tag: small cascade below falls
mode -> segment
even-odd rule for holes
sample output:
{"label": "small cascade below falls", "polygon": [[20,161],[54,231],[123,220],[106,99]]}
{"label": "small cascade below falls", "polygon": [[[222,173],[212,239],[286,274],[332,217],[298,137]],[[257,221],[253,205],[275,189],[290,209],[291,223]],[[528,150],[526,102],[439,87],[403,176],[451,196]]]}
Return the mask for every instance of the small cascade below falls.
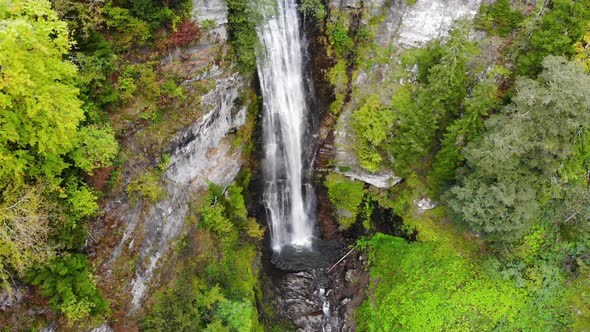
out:
{"label": "small cascade below falls", "polygon": [[263,198],[270,226],[272,248],[274,252],[279,253],[285,248],[301,251],[312,246],[312,239],[314,235],[315,217],[311,211],[315,205],[314,196],[304,193],[303,170],[310,168],[309,161],[304,160],[304,147],[309,145],[305,141],[308,110],[303,79],[303,55],[302,40],[296,2],[292,0],[277,0],[276,7],[271,10],[263,10],[264,21],[257,28],[257,33],[263,47],[258,51],[257,57],[258,71],[264,103],[263,135],[265,153],[263,167],[265,185]]}

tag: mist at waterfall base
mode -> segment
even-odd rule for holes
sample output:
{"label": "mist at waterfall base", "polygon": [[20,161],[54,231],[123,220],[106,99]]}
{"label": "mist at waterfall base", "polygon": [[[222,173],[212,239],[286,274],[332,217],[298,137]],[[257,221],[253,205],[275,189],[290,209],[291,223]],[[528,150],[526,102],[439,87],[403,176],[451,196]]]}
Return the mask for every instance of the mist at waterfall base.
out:
{"label": "mist at waterfall base", "polygon": [[304,42],[301,34],[296,2],[292,0],[277,0],[276,9],[263,12],[263,21],[257,28],[257,34],[262,46],[257,51],[258,73],[263,100],[263,138],[264,152],[263,169],[264,187],[263,200],[270,229],[271,244],[273,251],[272,260],[276,267],[284,270],[297,271],[322,267],[330,263],[337,252],[337,244],[319,239],[317,235],[317,203],[313,188],[307,179],[311,179],[313,158],[313,134],[308,125],[309,110],[306,100],[306,91],[304,81]]}

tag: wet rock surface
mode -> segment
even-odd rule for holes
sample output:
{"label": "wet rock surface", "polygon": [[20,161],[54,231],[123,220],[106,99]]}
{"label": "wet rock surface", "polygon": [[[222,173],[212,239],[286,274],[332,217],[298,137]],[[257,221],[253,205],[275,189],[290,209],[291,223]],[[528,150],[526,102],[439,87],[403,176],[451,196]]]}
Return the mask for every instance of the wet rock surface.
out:
{"label": "wet rock surface", "polygon": [[[354,309],[360,305],[365,298],[365,290],[368,284],[369,278],[364,269],[365,262],[358,252],[353,252],[337,265],[331,269],[328,267],[293,273],[274,271],[272,275],[271,289],[267,289],[268,300],[270,300],[277,315],[293,323],[298,331],[311,331],[342,332],[355,331],[356,327],[354,323]],[[342,250],[343,255],[349,250]]]}

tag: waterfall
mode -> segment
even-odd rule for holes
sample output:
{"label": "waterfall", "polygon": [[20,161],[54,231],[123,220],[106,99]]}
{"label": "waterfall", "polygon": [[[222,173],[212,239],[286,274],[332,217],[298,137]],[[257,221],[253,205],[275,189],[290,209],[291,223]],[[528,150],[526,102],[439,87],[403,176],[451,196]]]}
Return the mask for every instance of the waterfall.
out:
{"label": "waterfall", "polygon": [[294,0],[277,0],[276,8],[269,13],[257,27],[257,34],[262,46],[257,52],[258,71],[264,103],[263,133],[264,141],[264,153],[263,169],[265,185],[263,198],[269,222],[272,248],[276,252],[280,252],[283,247],[290,246],[300,249],[310,247],[314,226],[314,219],[310,212],[310,197],[303,194],[304,140],[307,110],[303,78],[302,41],[296,3]]}

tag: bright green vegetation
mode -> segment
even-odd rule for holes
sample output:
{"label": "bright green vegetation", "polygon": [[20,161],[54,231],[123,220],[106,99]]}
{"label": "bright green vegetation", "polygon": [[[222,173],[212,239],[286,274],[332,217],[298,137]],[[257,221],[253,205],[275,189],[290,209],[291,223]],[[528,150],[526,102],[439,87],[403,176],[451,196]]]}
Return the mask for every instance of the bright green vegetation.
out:
{"label": "bright green vegetation", "polygon": [[[590,196],[588,191],[590,106],[590,0],[537,1],[537,8],[501,0],[482,8],[475,25],[490,37],[479,42],[467,37],[471,26],[459,23],[449,36],[433,41],[419,49],[401,51],[372,42],[382,17],[371,17],[374,8],[332,8],[328,11],[321,0],[302,0],[300,8],[308,24],[318,24],[332,67],[324,72],[334,91],[333,114],[347,109],[357,157],[368,172],[392,169],[405,180],[388,190],[378,190],[334,173],[325,176],[325,184],[342,230],[348,229],[359,219],[370,233],[371,219],[387,207],[404,220],[403,228],[415,242],[379,234],[359,242],[370,258],[371,290],[356,315],[359,331],[436,330],[579,331],[590,330]],[[205,21],[201,27],[189,19],[192,0],[9,0],[0,3],[0,291],[15,281],[33,285],[21,312],[37,312],[47,300],[52,309],[46,316],[61,326],[86,330],[105,321],[123,326],[133,320],[141,320],[142,331],[262,331],[258,310],[268,310],[261,297],[259,251],[264,231],[247,213],[243,195],[247,179],[223,189],[212,186],[206,199],[195,197],[184,235],[166,261],[154,286],[161,287],[136,317],[128,317],[125,297],[102,293],[97,285],[127,282],[137,261],[131,256],[116,268],[111,282],[93,276],[104,255],[89,237],[88,220],[98,214],[99,198],[127,194],[130,202],[150,207],[167,197],[160,178],[168,165],[164,150],[173,134],[202,116],[199,99],[216,86],[210,78],[187,85],[180,83],[207,71],[213,63],[249,76],[255,74],[257,40],[255,30],[257,16],[249,0],[227,0],[230,60],[222,44],[180,57],[175,52],[194,45],[217,22]],[[258,100],[252,91],[244,91],[239,101],[251,107],[245,127],[233,135],[233,146],[251,153]],[[370,74],[375,65],[383,86],[354,86],[359,69]],[[427,196],[436,200],[439,208],[417,212],[412,201]],[[47,326],[37,314],[31,320],[15,318],[15,330],[35,329],[21,322]],[[96,254],[90,262],[85,252]]]}
{"label": "bright green vegetation", "polygon": [[353,39],[348,33],[348,29],[343,23],[339,22],[336,25],[331,36],[332,41],[337,58],[338,57],[344,58],[345,57],[354,50],[355,45]]}
{"label": "bright green vegetation", "polygon": [[414,178],[410,178],[407,183],[392,192],[394,200],[382,195],[374,197],[378,203],[390,206],[403,217],[407,234],[417,232],[417,242],[410,242],[401,238],[380,234],[358,242],[369,253],[371,279],[376,283],[369,293],[369,297],[356,312],[356,320],[360,331],[383,331],[402,330],[406,331],[471,330],[506,330],[545,331],[578,330],[581,325],[587,327],[589,315],[586,309],[588,286],[587,280],[589,271],[582,258],[579,262],[579,271],[575,273],[563,268],[564,250],[576,248],[569,254],[581,256],[586,249],[575,243],[555,245],[556,238],[544,228],[537,228],[521,240],[513,243],[509,250],[487,245],[482,240],[455,228],[443,206],[424,212],[418,212],[411,202],[424,187]]}
{"label": "bright green vegetation", "polygon": [[145,172],[140,175],[127,186],[126,191],[129,195],[130,200],[133,204],[141,199],[146,202],[151,204],[159,202],[166,198],[166,192],[160,180],[161,176],[158,172]]}
{"label": "bright green vegetation", "polygon": [[142,323],[143,331],[238,331],[242,332],[263,331],[262,327],[258,320],[258,313],[256,307],[256,293],[260,291],[258,275],[259,271],[256,264],[258,248],[263,232],[253,219],[248,218],[242,194],[242,188],[234,184],[230,186],[224,195],[221,189],[212,185],[206,204],[198,210],[198,217],[197,229],[189,233],[180,245],[180,254],[187,257],[179,267],[179,276],[156,295],[153,303]]}
{"label": "bright green vegetation", "polygon": [[[467,38],[468,31],[462,22],[447,37],[430,42],[422,48],[401,52],[402,65],[388,72],[391,78],[382,80],[384,85],[358,91],[352,98],[359,101],[349,123],[356,137],[355,151],[365,170],[391,169],[404,178],[403,182],[388,190],[369,190],[372,202],[394,210],[404,221],[403,228],[415,242],[380,234],[358,241],[368,252],[370,260],[369,271],[374,283],[368,298],[357,312],[356,320],[360,331],[436,331],[440,330],[555,331],[584,330],[590,328],[588,269],[590,248],[588,171],[590,166],[587,131],[590,124],[590,77],[587,72],[588,3],[581,1],[554,1],[527,13],[511,8],[509,1],[498,1],[483,9],[476,24],[490,33],[490,38],[475,42]],[[391,109],[393,123],[381,120],[382,127],[358,124],[359,117],[367,120],[367,108],[374,111],[382,108]],[[377,137],[380,160],[368,164],[363,144],[373,143],[369,137]],[[419,212],[412,202],[425,196],[436,199],[438,208]],[[489,47],[502,44],[494,59],[490,61]],[[390,104],[381,97],[388,88],[394,91]],[[381,106],[366,108],[366,100],[382,100]]]}
{"label": "bright green vegetation", "polygon": [[168,166],[169,162],[169,156],[164,155],[160,164],[157,169],[144,172],[132,181],[129,184],[126,189],[130,202],[135,203],[141,199],[146,203],[153,204],[165,199],[167,194],[165,189],[161,180],[160,180]]}
{"label": "bright green vegetation", "polygon": [[358,156],[362,167],[370,171],[377,171],[383,159],[381,154],[392,128],[394,123],[394,115],[391,109],[383,106],[377,96],[371,95],[363,102],[358,110],[352,115],[351,124],[357,139],[355,147],[357,155]]}
{"label": "bright green vegetation", "polygon": [[326,175],[324,183],[328,190],[328,196],[331,202],[337,210],[338,220],[342,229],[348,229],[356,220],[364,194],[364,183],[362,182],[350,180],[343,176],[333,173]]}
{"label": "bright green vegetation", "polygon": [[[131,1],[11,0],[0,3],[0,162],[0,278],[3,289],[16,279],[39,285],[37,295],[47,296],[58,320],[70,324],[93,323],[100,315],[108,314],[108,305],[97,288],[89,262],[83,250],[89,232],[87,221],[97,214],[103,184],[95,189],[86,183],[107,183],[114,159],[122,160],[115,136],[125,136],[125,121],[117,121],[129,115],[126,109],[136,107],[137,119],[152,124],[161,120],[183,97],[183,90],[177,86],[178,77],[164,75],[157,70],[161,59],[158,52],[173,47],[183,47],[195,41],[200,34],[197,25],[186,20],[192,4],[190,0],[170,1],[147,0]],[[150,181],[138,181],[129,190],[156,201],[161,197],[146,189]],[[139,48],[147,45],[158,61],[147,61],[145,55],[132,54]],[[161,153],[162,142],[151,145],[157,154]]]}
{"label": "bright green vegetation", "polygon": [[343,59],[339,59],[335,65],[326,73],[326,78],[330,83],[332,85],[335,92],[335,100],[331,103],[330,107],[330,111],[334,114],[338,114],[343,106],[345,97],[345,92],[347,85],[348,81],[348,77],[346,71],[347,62]]}
{"label": "bright green vegetation", "polygon": [[302,13],[304,14],[305,18],[311,18],[316,20],[321,21],[325,18],[326,14],[325,7],[321,0],[303,0],[299,8]]}
{"label": "bright green vegetation", "polygon": [[337,114],[341,110],[345,100],[350,93],[349,89],[350,81],[354,75],[354,69],[358,64],[357,62],[362,46],[368,43],[371,38],[370,31],[359,23],[359,29],[351,29],[350,26],[355,25],[354,21],[360,21],[364,11],[354,13],[349,11],[332,8],[330,14],[331,17],[322,28],[329,56],[333,58],[334,62],[333,66],[326,72],[326,79],[332,86],[335,99],[330,106],[331,113]]}
{"label": "bright green vegetation", "polygon": [[435,241],[408,243],[403,239],[379,234],[368,240],[360,243],[368,249],[371,266],[371,277],[379,282],[370,297],[356,313],[360,331],[435,331],[444,330],[461,331],[482,330],[526,330],[533,331],[562,330],[565,326],[567,311],[563,306],[564,290],[556,287],[561,276],[553,274],[538,287],[548,287],[542,290],[530,285],[520,288],[511,277],[505,277],[508,271],[496,271],[499,262],[471,256],[476,253],[470,250],[459,252],[454,248]]}
{"label": "bright green vegetation", "polygon": [[[0,153],[0,219],[3,225],[0,229],[0,279],[4,287],[14,278],[22,277],[30,268],[36,268],[28,273],[35,284],[42,284],[42,293],[51,297],[51,304],[69,319],[78,320],[104,311],[106,306],[93,284],[88,269],[88,260],[74,253],[81,248],[86,237],[85,219],[95,214],[98,208],[97,193],[84,183],[84,174],[92,174],[93,170],[110,165],[119,148],[108,125],[94,123],[90,113],[84,106],[77,79],[78,70],[74,63],[65,60],[73,45],[68,35],[67,24],[60,20],[47,1],[13,1],[0,5],[0,16],[4,19],[0,28],[0,60],[2,73],[0,83]],[[61,253],[62,258],[53,258],[57,253]]]}

